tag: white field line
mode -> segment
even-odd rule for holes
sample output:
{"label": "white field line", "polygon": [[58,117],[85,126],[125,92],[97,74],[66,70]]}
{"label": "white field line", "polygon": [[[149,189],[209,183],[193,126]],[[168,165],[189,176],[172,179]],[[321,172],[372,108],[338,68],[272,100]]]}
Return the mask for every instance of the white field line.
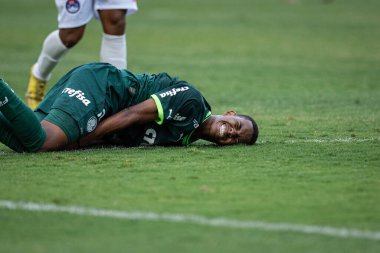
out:
{"label": "white field line", "polygon": [[259,140],[258,143],[262,144],[274,142],[273,143],[285,143],[289,144],[298,143],[352,143],[371,142],[380,142],[380,137],[376,138],[377,137],[373,137],[371,138],[361,138],[363,139],[355,138],[346,138],[326,139],[304,139],[292,140],[278,141],[272,142],[274,141],[268,140]]}
{"label": "white field line", "polygon": [[131,220],[156,221],[160,221],[178,223],[186,223],[210,226],[219,227],[262,230],[266,231],[285,232],[293,232],[305,234],[313,234],[336,237],[349,238],[356,238],[374,240],[380,240],[380,231],[373,231],[344,228],[340,228],[284,223],[272,223],[263,221],[237,220],[219,217],[220,218],[209,218],[204,216],[183,214],[146,212],[134,211],[123,211],[99,209],[76,206],[61,206],[53,204],[41,204],[29,202],[17,202],[6,200],[0,200],[0,208],[15,210],[23,210],[39,212],[52,212],[65,213],[77,215],[103,217],[107,217]]}

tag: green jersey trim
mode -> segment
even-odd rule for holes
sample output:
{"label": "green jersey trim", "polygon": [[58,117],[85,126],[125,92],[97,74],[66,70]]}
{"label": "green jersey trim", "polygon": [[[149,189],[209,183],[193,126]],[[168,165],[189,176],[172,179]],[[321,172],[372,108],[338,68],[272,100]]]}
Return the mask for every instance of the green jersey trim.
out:
{"label": "green jersey trim", "polygon": [[205,118],[202,122],[202,123],[210,117],[212,113],[210,112],[212,111],[208,111],[208,112],[205,117]]}
{"label": "green jersey trim", "polygon": [[162,125],[164,120],[164,114],[162,105],[160,99],[154,94],[152,95],[151,96],[155,102],[157,107],[158,113],[158,120],[157,118],[156,122],[158,125]]}
{"label": "green jersey trim", "polygon": [[[190,143],[190,137],[191,137],[193,133],[196,129],[194,129],[194,130],[183,138],[182,144],[185,145],[189,145]],[[204,122],[211,116],[212,112],[210,111],[208,111],[208,112],[202,122],[202,123]]]}

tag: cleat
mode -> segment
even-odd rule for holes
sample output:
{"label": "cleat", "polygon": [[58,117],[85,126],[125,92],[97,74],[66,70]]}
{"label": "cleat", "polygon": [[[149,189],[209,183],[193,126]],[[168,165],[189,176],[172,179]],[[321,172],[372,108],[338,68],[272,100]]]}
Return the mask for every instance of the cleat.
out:
{"label": "cleat", "polygon": [[43,99],[45,94],[45,90],[47,82],[42,80],[37,79],[33,74],[33,69],[34,65],[33,65],[30,72],[30,76],[27,90],[25,96],[25,103],[33,110],[35,109],[42,100]]}

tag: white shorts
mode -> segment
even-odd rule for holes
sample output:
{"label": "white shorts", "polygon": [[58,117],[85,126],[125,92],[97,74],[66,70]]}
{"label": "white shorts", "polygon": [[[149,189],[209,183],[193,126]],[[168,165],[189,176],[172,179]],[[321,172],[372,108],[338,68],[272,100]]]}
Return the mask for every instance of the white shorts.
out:
{"label": "white shorts", "polygon": [[137,11],[138,9],[136,0],[55,0],[58,12],[58,28],[72,28],[79,27],[86,24],[94,17],[99,19],[98,10],[121,9],[125,9],[128,10],[126,15],[130,15]]}

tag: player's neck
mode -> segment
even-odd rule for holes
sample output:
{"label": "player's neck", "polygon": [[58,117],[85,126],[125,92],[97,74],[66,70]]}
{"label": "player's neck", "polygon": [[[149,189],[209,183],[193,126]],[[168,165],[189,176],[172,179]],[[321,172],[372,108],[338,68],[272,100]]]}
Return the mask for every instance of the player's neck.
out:
{"label": "player's neck", "polygon": [[210,132],[211,131],[211,127],[213,124],[215,120],[215,118],[212,114],[208,119],[201,124],[194,132],[192,137],[194,140],[201,139],[208,141],[214,142],[212,136]]}

